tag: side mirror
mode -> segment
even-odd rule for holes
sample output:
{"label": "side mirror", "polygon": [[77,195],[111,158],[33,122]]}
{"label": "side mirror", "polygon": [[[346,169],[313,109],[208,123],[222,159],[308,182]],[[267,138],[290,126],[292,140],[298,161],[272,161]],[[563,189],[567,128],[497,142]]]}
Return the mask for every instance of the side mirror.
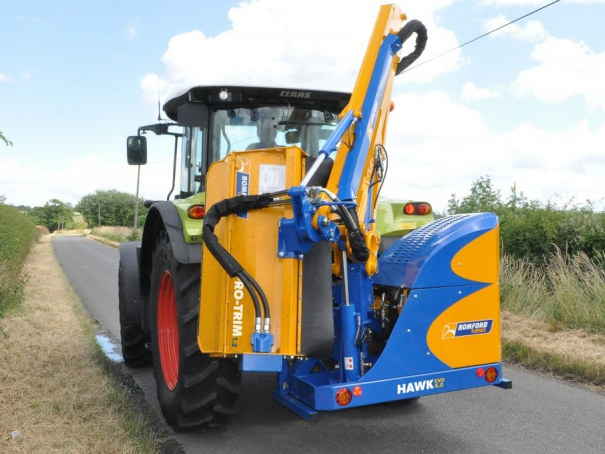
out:
{"label": "side mirror", "polygon": [[127,140],[127,160],[129,165],[145,165],[147,162],[147,153],[146,138],[142,136],[129,136]]}
{"label": "side mirror", "polygon": [[300,141],[300,131],[296,130],[292,130],[285,132],[285,142],[288,144],[299,143]]}

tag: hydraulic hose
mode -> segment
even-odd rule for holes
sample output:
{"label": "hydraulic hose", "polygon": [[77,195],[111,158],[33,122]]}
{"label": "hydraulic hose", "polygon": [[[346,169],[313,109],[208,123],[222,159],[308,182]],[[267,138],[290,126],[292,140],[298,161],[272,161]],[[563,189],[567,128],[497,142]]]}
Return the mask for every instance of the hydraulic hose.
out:
{"label": "hydraulic hose", "polygon": [[221,218],[229,215],[266,207],[272,200],[273,194],[261,194],[263,195],[245,196],[239,196],[223,200],[214,204],[206,213],[204,217],[204,223],[202,231],[202,238],[206,246],[210,252],[223,268],[228,273],[230,277],[238,277],[242,282],[250,294],[255,308],[255,315],[257,320],[262,319],[257,293],[260,297],[263,307],[265,315],[265,331],[268,331],[269,307],[266,297],[260,286],[245,270],[242,266],[219,242],[214,230]]}
{"label": "hydraulic hose", "polygon": [[400,38],[402,45],[414,32],[417,35],[415,49],[398,63],[396,71],[396,76],[407,68],[419,58],[424,50],[428,39],[427,29],[419,20],[411,20],[396,34]]}

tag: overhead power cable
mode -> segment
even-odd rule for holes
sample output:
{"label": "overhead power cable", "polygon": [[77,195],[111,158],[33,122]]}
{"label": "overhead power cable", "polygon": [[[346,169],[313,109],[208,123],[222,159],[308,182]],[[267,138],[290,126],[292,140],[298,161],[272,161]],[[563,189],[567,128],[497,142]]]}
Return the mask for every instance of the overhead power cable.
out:
{"label": "overhead power cable", "polygon": [[552,2],[520,17],[488,32],[445,52],[430,59],[411,67],[401,72],[403,73],[407,72],[420,66],[443,56],[449,53],[486,36],[514,23],[527,17],[562,0],[556,0]]}

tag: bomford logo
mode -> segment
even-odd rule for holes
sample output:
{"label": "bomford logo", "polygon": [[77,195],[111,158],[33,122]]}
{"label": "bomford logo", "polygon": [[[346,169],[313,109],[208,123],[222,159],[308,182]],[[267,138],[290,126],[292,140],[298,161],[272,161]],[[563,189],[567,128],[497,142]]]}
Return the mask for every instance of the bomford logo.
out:
{"label": "bomford logo", "polygon": [[280,97],[299,98],[304,98],[306,99],[311,97],[311,93],[309,92],[294,91],[282,90],[280,93]]}
{"label": "bomford logo", "polygon": [[[235,190],[236,196],[245,196],[249,195],[250,174],[249,173],[250,162],[247,158],[238,157],[237,163],[236,180],[236,186]],[[248,219],[248,212],[242,212],[235,215],[242,219]]]}
{"label": "bomford logo", "polygon": [[492,331],[493,319],[483,320],[463,322],[449,323],[444,326],[442,335],[442,339],[446,339],[474,335],[486,334]]}

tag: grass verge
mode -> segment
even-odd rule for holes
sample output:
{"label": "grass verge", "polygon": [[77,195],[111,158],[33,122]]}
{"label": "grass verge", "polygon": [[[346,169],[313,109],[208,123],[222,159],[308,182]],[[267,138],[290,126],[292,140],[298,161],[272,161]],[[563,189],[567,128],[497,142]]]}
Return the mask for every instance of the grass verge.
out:
{"label": "grass verge", "polygon": [[111,241],[119,243],[136,240],[138,234],[138,238],[140,238],[141,233],[140,231],[135,233],[132,228],[127,227],[109,226],[104,226],[100,227],[96,227],[92,229],[91,234],[93,236],[104,238]]}
{"label": "grass verge", "polygon": [[573,358],[564,357],[558,354],[545,351],[541,351],[522,342],[514,339],[514,341],[503,341],[503,358],[506,362],[511,363],[519,364],[523,366],[543,372],[550,373],[569,380],[578,381],[586,385],[593,385],[605,390],[605,366],[577,358]]}
{"label": "grass verge", "polygon": [[593,386],[605,392],[605,335],[590,333],[577,329],[554,330],[551,324],[543,321],[518,316],[506,311],[502,311],[502,349],[504,361],[521,365],[526,367],[555,375],[565,379],[574,381]]}
{"label": "grass verge", "polygon": [[93,337],[94,327],[82,310],[80,302],[61,271],[51,247],[50,237],[46,236],[34,246],[24,267],[28,279],[24,289],[25,298],[20,310],[9,314],[0,321],[0,406],[2,413],[0,420],[0,452],[28,453],[32,452],[63,453],[101,452],[106,453],[140,453],[165,452],[171,441],[145,424],[146,417],[132,401],[126,389],[136,393],[134,385],[119,387],[113,376],[108,373],[109,365]]}

